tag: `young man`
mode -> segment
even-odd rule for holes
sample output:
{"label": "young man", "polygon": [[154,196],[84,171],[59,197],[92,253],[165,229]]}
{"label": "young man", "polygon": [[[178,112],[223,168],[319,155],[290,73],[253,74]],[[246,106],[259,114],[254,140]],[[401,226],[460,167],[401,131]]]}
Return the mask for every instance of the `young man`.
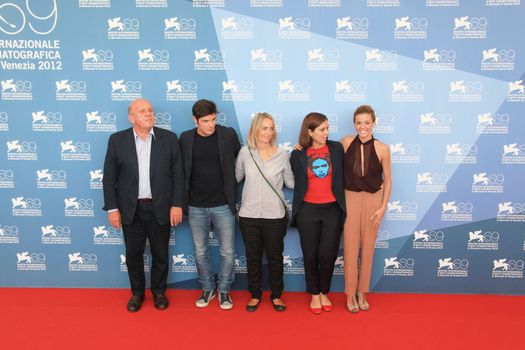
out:
{"label": "young man", "polygon": [[132,296],[127,305],[128,311],[135,312],[140,309],[145,295],[145,279],[143,257],[147,239],[149,239],[152,257],[151,278],[151,290],[153,294],[155,307],[160,310],[166,309],[169,304],[165,294],[169,267],[168,246],[171,225],[178,225],[182,219],[183,192],[184,182],[183,165],[177,136],[172,132],[154,127],[155,116],[152,105],[145,99],[135,99],[128,108],[128,119],[133,127],[110,135],[104,166],[103,188],[104,192],[104,210],[108,211],[108,220],[114,228],[123,227],[126,250],[126,262],[131,286]]}
{"label": "young man", "polygon": [[[194,244],[199,280],[203,291],[196,303],[196,307],[206,307],[215,296],[217,288],[219,292],[219,301],[221,309],[229,310],[234,306],[230,296],[230,291],[234,278],[235,246],[234,248],[235,230],[236,196],[235,161],[240,148],[240,142],[234,129],[217,125],[217,109],[214,102],[202,99],[195,103],[192,109],[193,119],[197,128],[183,132],[180,138],[180,142],[185,172],[185,207],[187,206],[188,218]],[[218,238],[221,258],[220,270],[218,274],[218,286],[216,286],[209,248],[209,234],[211,223]]]}

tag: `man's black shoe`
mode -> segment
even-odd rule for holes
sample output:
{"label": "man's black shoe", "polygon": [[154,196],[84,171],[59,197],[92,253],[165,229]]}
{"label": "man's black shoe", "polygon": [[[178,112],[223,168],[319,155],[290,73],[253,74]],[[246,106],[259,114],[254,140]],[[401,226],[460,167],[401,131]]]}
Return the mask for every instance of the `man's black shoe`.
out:
{"label": "man's black shoe", "polygon": [[127,309],[130,312],[136,312],[140,310],[142,303],[144,300],[144,296],[141,296],[133,295],[129,301],[128,300]]}
{"label": "man's black shoe", "polygon": [[165,294],[154,294],[154,304],[157,309],[162,310],[167,309],[169,305],[169,302]]}

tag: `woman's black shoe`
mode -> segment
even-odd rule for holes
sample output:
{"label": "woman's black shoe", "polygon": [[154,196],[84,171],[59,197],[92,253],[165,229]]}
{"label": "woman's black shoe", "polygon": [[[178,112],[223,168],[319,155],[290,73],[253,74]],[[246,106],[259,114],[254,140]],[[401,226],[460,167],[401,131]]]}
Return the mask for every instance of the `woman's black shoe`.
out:
{"label": "woman's black shoe", "polygon": [[[247,304],[246,306],[246,310],[249,312],[253,312],[256,311],[259,305],[261,300],[260,299],[256,299],[259,301],[254,305]],[[257,298],[252,298],[255,299]]]}
{"label": "woman's black shoe", "polygon": [[271,299],[272,304],[275,311],[277,311],[281,312],[286,310],[286,306],[284,305],[274,303],[274,300],[278,299],[277,298],[275,299]]}

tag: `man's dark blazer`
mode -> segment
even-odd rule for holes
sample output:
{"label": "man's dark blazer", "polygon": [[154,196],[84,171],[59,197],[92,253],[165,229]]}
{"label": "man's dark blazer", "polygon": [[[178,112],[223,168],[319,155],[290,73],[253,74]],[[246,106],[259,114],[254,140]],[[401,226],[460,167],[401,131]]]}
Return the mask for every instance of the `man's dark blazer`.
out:
{"label": "man's dark blazer", "polygon": [[[235,176],[235,161],[241,147],[236,131],[233,128],[216,125],[216,129],[221,168],[224,188],[224,194],[228,204],[234,215],[236,212],[236,190],[237,184]],[[189,199],[191,176],[193,149],[193,145],[196,132],[196,128],[183,132],[180,136],[180,144],[183,158],[185,177],[184,204],[184,208],[187,208]]]}
{"label": "man's dark blazer", "polygon": [[[294,150],[291,155],[290,160],[291,165],[295,178],[294,196],[293,199],[291,226],[296,228],[296,217],[301,207],[308,188],[307,156],[306,147],[301,150]],[[343,173],[344,163],[344,151],[341,143],[328,140],[327,144],[330,154],[332,169],[332,191],[343,214],[342,220],[343,224],[346,216],[346,208],[344,190],[344,177]]]}
{"label": "man's dark blazer", "polygon": [[[128,225],[132,223],[134,218],[137,204],[139,185],[139,179],[138,162],[133,129],[131,128],[110,135],[104,165],[103,179],[104,201],[104,210],[119,208],[122,224]],[[170,131],[154,127],[154,136],[151,145],[150,168],[150,181],[154,211],[159,224],[163,225],[170,222],[170,207],[183,207],[184,176],[182,159],[178,141],[176,134]]]}

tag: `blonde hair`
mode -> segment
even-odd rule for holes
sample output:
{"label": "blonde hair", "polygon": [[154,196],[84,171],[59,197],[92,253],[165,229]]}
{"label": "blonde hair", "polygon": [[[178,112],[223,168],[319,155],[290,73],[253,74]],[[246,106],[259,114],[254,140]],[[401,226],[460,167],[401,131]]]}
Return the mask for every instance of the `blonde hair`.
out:
{"label": "blonde hair", "polygon": [[264,119],[268,119],[272,121],[274,129],[273,135],[270,141],[270,145],[275,145],[277,136],[275,129],[275,122],[273,117],[269,114],[265,112],[259,112],[254,115],[252,119],[251,125],[249,130],[248,135],[247,141],[250,148],[256,149],[258,144],[257,139],[257,134],[258,130],[262,127],[262,123]]}

